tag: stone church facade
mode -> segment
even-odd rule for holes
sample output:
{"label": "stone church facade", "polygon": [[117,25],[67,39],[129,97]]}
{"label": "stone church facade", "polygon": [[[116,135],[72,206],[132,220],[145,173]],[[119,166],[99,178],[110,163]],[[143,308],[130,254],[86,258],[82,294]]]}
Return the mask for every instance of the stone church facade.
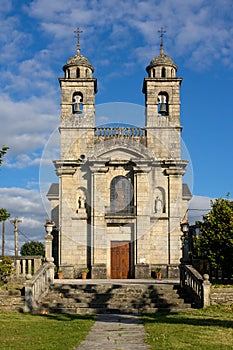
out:
{"label": "stone church facade", "polygon": [[51,203],[51,218],[55,223],[53,252],[56,264],[62,268],[65,278],[77,278],[82,270],[88,266],[90,278],[149,278],[153,269],[160,266],[164,278],[178,276],[178,267],[181,256],[181,233],[180,222],[185,219],[187,211],[187,203],[191,196],[187,185],[181,183],[188,162],[181,159],[180,90],[182,78],[177,77],[177,67],[171,58],[164,53],[163,45],[161,43],[159,55],[153,58],[146,68],[147,75],[144,79],[142,91],[145,96],[145,124],[143,128],[126,126],[116,127],[96,127],[95,122],[95,95],[97,91],[97,79],[93,77],[94,69],[87,58],[80,53],[80,45],[77,46],[77,53],[67,61],[63,68],[64,77],[59,79],[61,90],[60,159],[53,161],[60,184],[52,184],[47,196]]}

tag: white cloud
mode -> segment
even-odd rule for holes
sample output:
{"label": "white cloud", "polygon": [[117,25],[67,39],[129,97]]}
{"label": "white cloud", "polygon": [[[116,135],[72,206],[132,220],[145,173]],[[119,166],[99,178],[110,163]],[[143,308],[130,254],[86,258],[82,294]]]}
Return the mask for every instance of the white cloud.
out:
{"label": "white cloud", "polygon": [[[59,117],[58,116],[58,108],[55,101],[49,98],[45,97],[40,98],[34,97],[26,101],[15,101],[5,94],[1,94],[0,97],[1,112],[0,113],[0,123],[4,126],[1,135],[1,143],[9,146],[10,148],[7,158],[12,157],[17,157],[15,165],[11,164],[7,166],[17,166],[26,162],[37,164],[39,164],[38,153],[33,154],[34,151],[45,146],[50,135],[57,127]],[[30,151],[31,155],[26,154]],[[10,163],[13,161],[10,158]]]}
{"label": "white cloud", "polygon": [[195,224],[196,221],[202,221],[203,215],[207,214],[210,211],[211,207],[211,201],[215,199],[214,198],[199,196],[193,196],[191,200],[189,201],[188,210],[189,223],[192,225]]}
{"label": "white cloud", "polygon": [[[104,62],[111,51],[115,56],[142,35],[141,45],[144,49],[148,46],[152,47],[156,55],[159,38],[157,31],[163,23],[167,30],[166,45],[170,53],[177,57],[184,56],[188,64],[195,64],[201,67],[204,58],[205,64],[202,68],[211,65],[218,55],[224,63],[228,55],[233,56],[233,48],[231,44],[233,15],[233,5],[231,1],[213,0],[198,0],[194,2],[181,0],[171,0],[155,1],[151,0],[138,2],[134,0],[113,2],[104,0],[100,2],[79,0],[69,0],[65,2],[61,0],[52,0],[48,2],[44,0],[36,0],[31,2],[28,8],[28,14],[38,20],[44,32],[51,35],[51,46],[58,47],[56,43],[65,38],[65,42],[62,42],[63,47],[70,46],[71,40],[67,40],[76,26],[81,26],[84,30],[81,43],[89,53],[94,49],[98,57],[102,57]],[[96,44],[96,40],[100,35],[105,29],[105,37]],[[141,61],[141,50],[135,50],[139,55],[136,61]],[[144,50],[144,57],[148,52]]]}
{"label": "white cloud", "polygon": [[0,188],[0,206],[6,208],[13,215],[17,217],[21,217],[27,213],[30,215],[43,216],[44,214],[44,208],[43,208],[39,192],[35,190],[30,190],[22,188],[13,187],[11,188]]}
{"label": "white cloud", "polygon": [[43,206],[41,196],[39,191],[35,190],[26,189],[22,188],[13,187],[11,188],[0,188],[0,207],[6,208],[6,209],[11,215],[10,219],[6,223],[6,231],[5,235],[6,239],[6,246],[7,254],[13,253],[14,246],[14,242],[13,225],[10,221],[11,219],[18,218],[23,221],[19,225],[19,244],[20,246],[24,243],[29,240],[38,241],[44,241],[45,232],[44,227],[45,220],[48,216]]}

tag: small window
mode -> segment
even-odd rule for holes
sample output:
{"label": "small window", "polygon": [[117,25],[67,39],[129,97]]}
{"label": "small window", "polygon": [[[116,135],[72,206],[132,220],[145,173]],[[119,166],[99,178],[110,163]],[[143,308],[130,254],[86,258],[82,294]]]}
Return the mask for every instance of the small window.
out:
{"label": "small window", "polygon": [[111,212],[116,213],[131,213],[132,209],[133,199],[133,187],[130,180],[127,178],[123,176],[117,176],[111,181],[110,190],[110,208]]}
{"label": "small window", "polygon": [[80,68],[77,68],[76,75],[77,78],[80,78]]}
{"label": "small window", "polygon": [[166,76],[166,70],[163,66],[161,74],[162,79],[163,78],[167,77]]}

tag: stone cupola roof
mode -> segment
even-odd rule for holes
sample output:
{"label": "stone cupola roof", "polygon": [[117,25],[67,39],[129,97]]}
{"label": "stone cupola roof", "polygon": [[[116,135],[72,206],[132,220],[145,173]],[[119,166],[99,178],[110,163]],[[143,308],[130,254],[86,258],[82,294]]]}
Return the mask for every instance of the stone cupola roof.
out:
{"label": "stone cupola roof", "polygon": [[76,36],[78,40],[77,43],[77,51],[75,55],[69,58],[63,68],[64,72],[68,67],[74,66],[78,66],[76,67],[82,66],[88,68],[90,68],[94,73],[94,68],[90,63],[89,61],[85,56],[81,55],[80,44],[80,33],[82,33],[82,29],[81,31],[78,27],[77,30],[74,32],[77,33],[77,36]]}
{"label": "stone cupola roof", "polygon": [[77,54],[69,58],[63,68],[64,72],[68,67],[73,66],[82,66],[90,68],[92,71],[93,72],[94,72],[94,68],[90,63],[88,59],[84,56],[80,54],[80,51],[78,51]]}
{"label": "stone cupola roof", "polygon": [[146,71],[148,72],[153,68],[157,66],[162,66],[164,67],[169,66],[173,67],[177,72],[178,67],[175,64],[173,60],[170,56],[165,55],[163,46],[160,46],[160,55],[156,56],[151,60],[150,64],[146,67]]}

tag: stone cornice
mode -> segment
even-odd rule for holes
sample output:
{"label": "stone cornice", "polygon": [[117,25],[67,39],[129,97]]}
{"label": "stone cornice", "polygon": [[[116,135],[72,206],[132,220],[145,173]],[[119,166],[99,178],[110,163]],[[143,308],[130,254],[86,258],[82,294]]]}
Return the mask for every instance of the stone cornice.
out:
{"label": "stone cornice", "polygon": [[76,171],[77,167],[80,166],[80,161],[70,160],[63,160],[65,161],[60,160],[56,160],[52,162],[54,163],[56,169],[56,173],[58,176],[63,175],[73,175]]}

